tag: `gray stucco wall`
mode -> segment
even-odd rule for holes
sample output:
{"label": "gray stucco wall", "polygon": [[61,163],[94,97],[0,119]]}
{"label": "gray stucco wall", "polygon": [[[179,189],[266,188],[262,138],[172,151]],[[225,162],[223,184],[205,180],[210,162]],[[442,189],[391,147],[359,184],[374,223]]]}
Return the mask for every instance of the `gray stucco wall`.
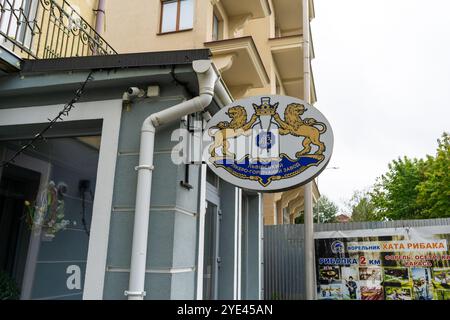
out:
{"label": "gray stucco wall", "polygon": [[243,243],[245,240],[245,247],[243,244],[242,261],[243,270],[242,281],[242,299],[258,300],[260,295],[260,275],[260,256],[262,241],[261,237],[262,231],[260,232],[260,200],[258,195],[246,195],[242,198],[247,202],[248,209],[243,211],[243,215],[242,219],[245,220],[245,228],[243,234]]}
{"label": "gray stucco wall", "polygon": [[[193,299],[195,294],[195,275],[197,231],[198,186],[199,166],[190,165],[190,183],[193,187],[190,191],[179,184],[184,178],[185,165],[175,165],[171,159],[171,150],[178,141],[171,141],[172,132],[180,127],[179,121],[158,129],[156,136],[151,201],[147,258],[147,270],[145,287],[147,299]],[[104,299],[125,299],[124,291],[128,289],[129,270],[131,257],[132,236],[137,178],[137,172],[133,169],[138,165],[140,136],[140,128],[144,119],[153,113],[170,107],[181,102],[185,98],[180,87],[166,90],[166,94],[162,97],[145,99],[134,104],[131,110],[122,112],[113,201],[104,294]]]}

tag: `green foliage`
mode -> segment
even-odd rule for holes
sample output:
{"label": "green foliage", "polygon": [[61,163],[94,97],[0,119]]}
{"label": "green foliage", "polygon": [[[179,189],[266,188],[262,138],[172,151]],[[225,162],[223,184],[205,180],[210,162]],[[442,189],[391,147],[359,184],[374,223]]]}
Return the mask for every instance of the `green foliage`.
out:
{"label": "green foliage", "polygon": [[299,213],[301,214],[295,218],[294,221],[295,224],[304,224],[304,213],[303,211]]}
{"label": "green foliage", "polygon": [[351,221],[357,222],[360,221],[379,221],[384,220],[384,216],[377,211],[375,206],[372,200],[370,192],[366,191],[355,191],[351,199],[347,203],[348,211],[351,212]]}
{"label": "green foliage", "polygon": [[424,178],[422,182],[416,186],[417,193],[417,204],[422,210],[422,216],[429,218],[435,218],[450,217],[450,173],[450,136],[448,133],[444,133],[441,139],[438,140],[438,149],[435,157],[428,156],[425,163]]}
{"label": "green foliage", "polygon": [[20,293],[18,288],[15,282],[9,275],[2,271],[0,271],[0,300],[18,300],[20,296]]}
{"label": "green foliage", "polygon": [[378,178],[370,192],[356,192],[350,201],[349,207],[352,214],[352,221],[402,220],[407,219],[422,219],[450,217],[450,179],[449,175],[450,163],[450,137],[448,133],[444,133],[438,141],[438,148],[435,156],[428,156],[424,159],[411,159],[407,157],[400,158],[391,162],[388,167],[388,172]]}
{"label": "green foliage", "polygon": [[338,206],[327,197],[325,196],[321,196],[315,205],[313,209],[315,222],[317,222],[317,217],[321,218],[319,219],[320,223],[331,223],[336,222],[336,217],[339,210]]}
{"label": "green foliage", "polygon": [[390,162],[388,172],[380,177],[375,184],[371,194],[372,202],[378,210],[378,215],[383,216],[391,220],[412,219],[421,218],[421,209],[416,202],[418,193],[416,186],[423,181],[424,171],[424,160],[412,159],[405,157]]}
{"label": "green foliage", "polygon": [[[326,196],[321,196],[313,208],[314,222],[318,223],[317,222],[318,213],[320,218],[320,223],[331,223],[336,222],[336,217],[339,210],[338,206]],[[304,224],[304,214],[302,211],[299,216],[295,218],[294,223],[297,224]]]}

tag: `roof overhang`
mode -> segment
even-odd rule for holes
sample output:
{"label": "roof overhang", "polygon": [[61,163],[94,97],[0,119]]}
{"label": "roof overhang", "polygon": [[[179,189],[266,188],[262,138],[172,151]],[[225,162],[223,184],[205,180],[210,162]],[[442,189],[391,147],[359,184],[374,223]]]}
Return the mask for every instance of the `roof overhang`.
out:
{"label": "roof overhang", "polygon": [[212,55],[212,59],[233,96],[237,97],[241,96],[240,92],[244,92],[250,89],[263,87],[269,85],[269,78],[265,68],[252,37],[248,37],[236,38],[205,43],[205,46],[210,49]]}
{"label": "roof overhang", "polygon": [[220,3],[223,7],[230,18],[233,17],[243,16],[250,15],[252,19],[256,19],[265,17],[270,15],[270,7],[267,0],[213,0],[213,3]]}
{"label": "roof overhang", "polygon": [[174,75],[179,82],[185,84],[188,91],[198,94],[198,83],[196,74],[191,66],[193,61],[210,59],[210,50],[206,49],[124,54],[113,55],[48,59],[23,59],[21,71],[0,76],[0,107],[19,103],[18,97],[24,98],[19,102],[28,101],[33,104],[35,94],[47,95],[50,91],[51,95],[56,97],[63,92],[75,90],[84,82],[89,72],[95,70],[94,78],[89,84],[89,91],[107,96],[111,90],[125,90],[129,85],[145,88],[150,82],[162,86],[173,86]]}

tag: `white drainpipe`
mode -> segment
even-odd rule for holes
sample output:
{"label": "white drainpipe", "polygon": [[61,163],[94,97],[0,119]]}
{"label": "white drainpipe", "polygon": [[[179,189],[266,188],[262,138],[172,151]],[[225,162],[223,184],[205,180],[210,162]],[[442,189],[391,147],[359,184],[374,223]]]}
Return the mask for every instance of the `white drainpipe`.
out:
{"label": "white drainpipe", "polygon": [[139,165],[135,168],[138,172],[133,238],[129,285],[129,289],[125,293],[129,300],[143,300],[145,293],[144,289],[146,266],[146,259],[148,235],[149,214],[150,208],[153,161],[154,144],[156,128],[160,126],[182,118],[183,116],[204,110],[212,101],[218,76],[212,65],[211,60],[199,60],[193,62],[193,69],[197,74],[199,86],[199,96],[151,115],[144,120],[141,130],[140,152]]}

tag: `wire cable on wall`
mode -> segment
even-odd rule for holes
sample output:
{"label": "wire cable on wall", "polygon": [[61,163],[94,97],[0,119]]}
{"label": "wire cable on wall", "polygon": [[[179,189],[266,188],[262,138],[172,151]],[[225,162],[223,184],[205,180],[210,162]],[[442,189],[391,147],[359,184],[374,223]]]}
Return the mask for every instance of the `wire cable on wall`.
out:
{"label": "wire cable on wall", "polygon": [[93,80],[92,74],[95,72],[92,70],[87,77],[79,89],[75,93],[74,97],[68,102],[58,114],[57,116],[52,119],[48,119],[49,121],[48,125],[42,130],[38,133],[34,135],[34,136],[29,142],[24,145],[7,160],[2,162],[0,165],[0,168],[8,166],[10,164],[14,163],[16,158],[30,147],[35,148],[34,143],[40,139],[45,140],[44,135],[48,130],[52,128],[54,124],[58,121],[63,121],[63,117],[67,117],[70,111],[75,107],[74,104],[80,99],[84,92],[86,86],[89,81]]}

